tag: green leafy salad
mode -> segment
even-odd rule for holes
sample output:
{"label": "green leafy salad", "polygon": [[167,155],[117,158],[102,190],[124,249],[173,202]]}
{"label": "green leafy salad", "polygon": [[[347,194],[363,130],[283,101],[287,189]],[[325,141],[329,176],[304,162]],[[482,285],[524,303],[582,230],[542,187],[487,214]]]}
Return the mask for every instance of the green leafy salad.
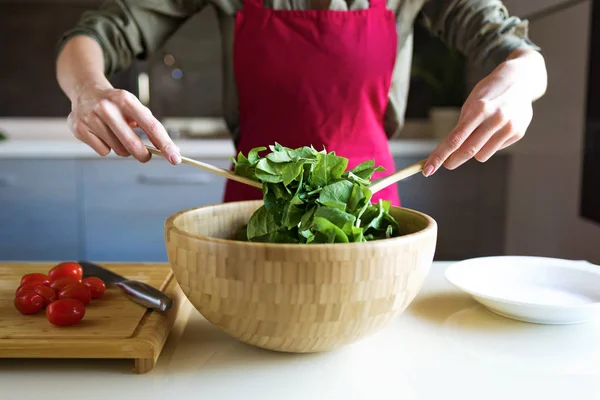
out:
{"label": "green leafy salad", "polygon": [[383,167],[375,167],[373,160],[366,161],[347,172],[348,159],[338,156],[334,152],[316,151],[312,146],[290,149],[276,143],[264,158],[258,154],[268,149],[264,147],[254,148],[245,156],[240,152],[233,160],[236,174],[258,180],[263,184],[264,205],[257,210],[239,233],[237,239],[255,242],[288,243],[337,243],[362,242],[398,236],[399,223],[389,214],[390,202],[381,200],[376,204],[371,203],[372,193],[369,189],[370,179],[375,171],[384,171]]}

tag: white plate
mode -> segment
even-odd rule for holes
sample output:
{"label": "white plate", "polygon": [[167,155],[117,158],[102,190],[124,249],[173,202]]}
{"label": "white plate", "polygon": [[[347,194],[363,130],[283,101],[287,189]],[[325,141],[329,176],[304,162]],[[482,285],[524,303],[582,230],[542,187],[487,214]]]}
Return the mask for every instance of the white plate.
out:
{"label": "white plate", "polygon": [[458,262],[447,268],[444,275],[450,283],[469,294],[477,301],[496,314],[522,321],[545,324],[571,324],[585,322],[591,318],[600,317],[600,267],[584,261],[539,257],[513,256],[475,258]]}

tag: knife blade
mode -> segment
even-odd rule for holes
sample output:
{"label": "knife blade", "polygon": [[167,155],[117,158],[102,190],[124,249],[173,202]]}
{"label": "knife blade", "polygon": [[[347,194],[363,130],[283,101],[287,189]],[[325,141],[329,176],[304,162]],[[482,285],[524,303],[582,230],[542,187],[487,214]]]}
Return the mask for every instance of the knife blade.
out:
{"label": "knife blade", "polygon": [[86,261],[78,261],[82,267],[84,277],[88,277],[93,276],[102,279],[107,285],[112,284],[118,286],[130,299],[139,304],[148,308],[156,309],[164,312],[172,307],[172,299],[157,289],[149,285],[139,281],[130,280],[96,264]]}

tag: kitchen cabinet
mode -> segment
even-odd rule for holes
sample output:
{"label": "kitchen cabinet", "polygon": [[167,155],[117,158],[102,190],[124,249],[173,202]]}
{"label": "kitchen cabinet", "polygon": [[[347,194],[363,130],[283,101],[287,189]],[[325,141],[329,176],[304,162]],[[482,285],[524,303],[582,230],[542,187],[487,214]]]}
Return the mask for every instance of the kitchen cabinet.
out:
{"label": "kitchen cabinet", "polygon": [[[156,156],[150,163],[142,164],[132,159],[106,159],[81,161],[82,167],[82,211],[85,224],[84,238],[86,259],[108,261],[167,261],[164,239],[164,223],[166,218],[180,210],[221,202],[225,183],[225,178],[186,165],[173,166]],[[225,159],[202,160],[223,168],[229,168],[229,161]]]}
{"label": "kitchen cabinet", "polygon": [[0,260],[27,260],[31,261],[77,259],[81,254],[81,221],[78,208],[79,200],[79,192],[77,186],[76,160],[0,160]]}
{"label": "kitchen cabinet", "polygon": [[[498,155],[482,164],[472,160],[455,170],[450,171],[443,168],[431,177],[424,178],[420,173],[398,183],[402,205],[430,215],[438,224],[438,242],[436,258],[443,260],[455,260],[471,257],[502,254],[504,250],[506,179],[509,157]],[[404,157],[394,159],[398,168],[417,162],[422,157]]]}

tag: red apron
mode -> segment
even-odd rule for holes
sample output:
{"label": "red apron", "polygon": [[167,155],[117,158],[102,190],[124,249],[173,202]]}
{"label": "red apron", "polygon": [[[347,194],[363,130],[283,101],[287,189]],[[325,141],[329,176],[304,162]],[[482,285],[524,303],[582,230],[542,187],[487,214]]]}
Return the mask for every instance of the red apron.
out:
{"label": "red apron", "polygon": [[[262,0],[244,0],[244,10],[237,12],[234,41],[234,68],[239,100],[239,112],[240,136],[237,151],[246,154],[254,147],[273,145],[276,141],[286,147],[294,148],[311,145],[318,150],[326,149],[349,159],[349,169],[370,158],[387,171],[375,173],[373,180],[395,172],[395,166],[383,125],[396,55],[397,38],[394,13],[386,9],[385,0],[371,0],[369,9],[345,11],[323,10],[274,10],[263,7]],[[225,202],[255,199],[262,199],[262,191],[228,179],[224,198]],[[400,202],[396,184],[373,195],[374,203],[381,198],[399,206]]]}

